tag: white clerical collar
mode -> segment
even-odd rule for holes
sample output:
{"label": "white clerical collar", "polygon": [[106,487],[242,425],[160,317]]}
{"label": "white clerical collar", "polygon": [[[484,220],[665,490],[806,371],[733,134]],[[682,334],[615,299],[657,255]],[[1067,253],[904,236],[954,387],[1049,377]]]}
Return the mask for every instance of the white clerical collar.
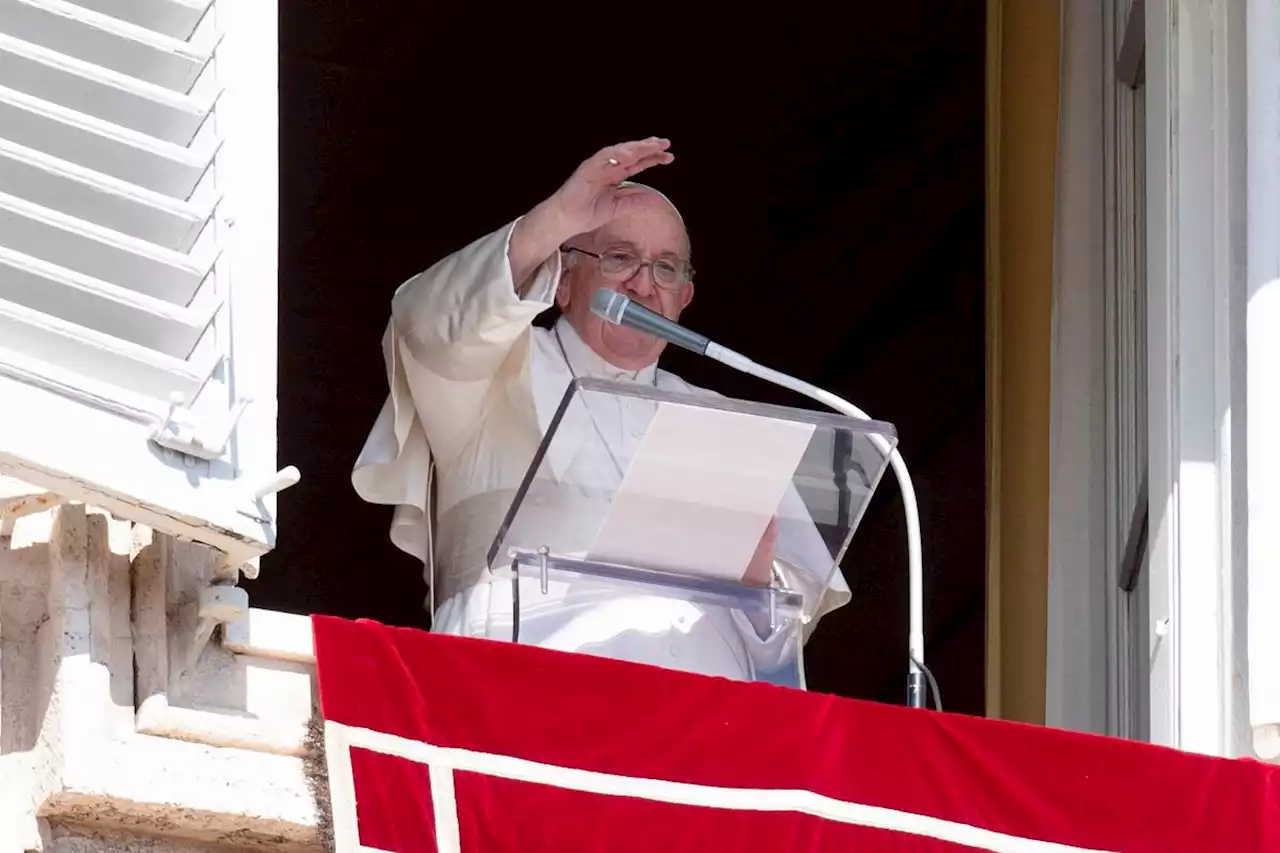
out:
{"label": "white clerical collar", "polygon": [[562,316],[556,321],[554,330],[557,335],[572,372],[579,377],[593,377],[612,380],[629,380],[647,384],[654,384],[657,365],[651,364],[638,371],[622,369],[612,364],[596,353],[578,334],[566,317]]}

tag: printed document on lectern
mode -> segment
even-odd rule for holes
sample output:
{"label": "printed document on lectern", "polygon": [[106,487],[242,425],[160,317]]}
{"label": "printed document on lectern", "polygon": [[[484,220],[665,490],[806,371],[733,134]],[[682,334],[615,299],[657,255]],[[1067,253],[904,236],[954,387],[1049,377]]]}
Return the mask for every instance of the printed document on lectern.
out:
{"label": "printed document on lectern", "polygon": [[590,560],[734,581],[741,580],[770,520],[774,517],[814,433],[815,426],[740,413],[661,403],[624,475],[622,484],[586,558]]}

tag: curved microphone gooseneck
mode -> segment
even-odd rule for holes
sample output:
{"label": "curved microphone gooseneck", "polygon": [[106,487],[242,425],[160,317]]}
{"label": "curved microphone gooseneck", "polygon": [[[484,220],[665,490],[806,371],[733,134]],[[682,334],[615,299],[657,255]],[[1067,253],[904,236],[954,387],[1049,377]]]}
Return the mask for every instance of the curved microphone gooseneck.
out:
{"label": "curved microphone gooseneck", "polygon": [[[591,311],[610,323],[635,328],[745,373],[813,399],[844,415],[861,420],[872,420],[865,412],[842,398],[811,384],[759,364],[632,301],[621,292],[600,288],[593,295]],[[869,437],[881,452],[886,453],[900,488],[906,517],[909,573],[908,706],[924,708],[926,667],[924,661],[922,548],[918,506],[914,489],[907,467],[899,452],[881,435],[873,434]],[[937,707],[941,709],[937,686],[930,672],[929,680]]]}

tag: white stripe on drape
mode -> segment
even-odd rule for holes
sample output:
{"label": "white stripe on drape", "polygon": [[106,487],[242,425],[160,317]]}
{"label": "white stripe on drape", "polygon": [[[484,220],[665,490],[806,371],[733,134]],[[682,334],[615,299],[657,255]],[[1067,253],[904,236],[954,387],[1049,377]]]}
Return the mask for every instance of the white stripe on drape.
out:
{"label": "white stripe on drape", "polygon": [[[356,747],[424,764],[431,768],[432,796],[437,808],[437,827],[441,826],[439,811],[442,800],[454,807],[452,830],[457,832],[456,808],[452,780],[454,770],[609,796],[621,796],[677,805],[755,812],[795,812],[845,824],[898,832],[1000,853],[1109,853],[1102,851],[1015,836],[925,815],[844,801],[805,790],[728,788],[614,775],[536,762],[512,757],[437,746],[362,728],[326,722],[326,745],[330,744],[329,731],[334,730],[334,743],[341,743],[343,750]],[[330,781],[336,819],[338,789]],[[448,772],[440,776],[441,788],[437,789],[437,768]],[[350,795],[354,814],[354,790]],[[331,767],[336,756],[329,754]],[[337,853],[348,853],[340,846]]]}

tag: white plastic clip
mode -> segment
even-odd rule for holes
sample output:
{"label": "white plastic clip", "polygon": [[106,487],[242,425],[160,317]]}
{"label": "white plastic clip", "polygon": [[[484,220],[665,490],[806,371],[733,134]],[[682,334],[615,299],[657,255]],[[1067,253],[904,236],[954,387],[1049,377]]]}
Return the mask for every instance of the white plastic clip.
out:
{"label": "white plastic clip", "polygon": [[191,412],[184,406],[185,398],[179,392],[170,396],[169,409],[163,421],[156,426],[151,435],[151,440],[162,447],[197,458],[211,461],[219,458],[225,453],[232,434],[251,398],[245,397],[238,399],[220,426],[215,430],[202,430],[191,420]]}

